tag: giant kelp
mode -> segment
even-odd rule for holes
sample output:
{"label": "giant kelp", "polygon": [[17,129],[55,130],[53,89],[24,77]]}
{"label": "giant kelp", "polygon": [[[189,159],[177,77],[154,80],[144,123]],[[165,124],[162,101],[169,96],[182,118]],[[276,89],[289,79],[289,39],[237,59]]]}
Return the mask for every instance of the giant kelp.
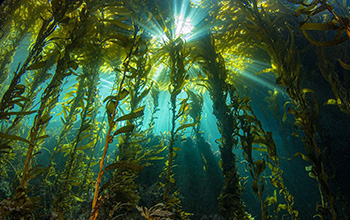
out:
{"label": "giant kelp", "polygon": [[[330,106],[319,105],[318,91],[310,88],[315,84],[306,71],[310,66],[303,53],[317,57],[317,70],[330,86],[329,90],[335,98],[330,97],[323,103],[337,105],[343,113],[349,114],[347,47],[349,35],[349,18],[346,12],[339,13],[338,9],[347,5],[340,6],[324,1],[277,3],[270,1],[245,0],[231,1],[181,1],[135,0],[131,1],[63,0],[44,1],[22,0],[16,4],[6,1],[1,5],[0,21],[2,45],[0,67],[1,72],[0,133],[1,194],[0,217],[6,219],[74,219],[78,218],[103,219],[177,219],[205,218],[232,219],[252,219],[255,215],[264,219],[302,219],[305,212],[301,206],[300,195],[289,182],[285,171],[289,164],[282,155],[285,148],[296,157],[301,156],[308,164],[305,168],[311,178],[316,179],[315,190],[322,200],[313,199],[317,212],[312,214],[323,219],[338,219],[337,209],[340,205],[334,195],[330,173],[332,163],[327,161],[327,144],[319,119],[319,110]],[[242,82],[256,57],[272,67],[256,69],[252,78],[261,80],[261,75],[273,73],[276,88],[264,102],[255,99],[255,94],[240,90],[241,86],[250,89],[250,82]],[[194,23],[193,36],[179,33],[179,16],[192,16],[191,10],[196,11],[200,19]],[[219,150],[217,157],[215,149],[206,138],[206,124],[209,113],[215,117],[218,132],[215,142]],[[265,122],[270,117],[276,118],[279,128],[276,133],[272,125],[267,131]],[[304,142],[304,151],[290,144],[291,135]],[[27,57],[16,53],[30,40]],[[326,53],[343,50],[344,56],[327,57]],[[168,127],[159,134],[159,125],[167,121]],[[146,179],[143,173],[151,170],[153,179]],[[275,140],[277,132],[281,137],[284,147]],[[264,109],[265,118],[261,118],[257,106]],[[281,105],[280,91],[288,99]],[[250,205],[260,206],[259,211],[250,209]],[[104,77],[113,78],[106,86]],[[160,117],[165,111],[168,115],[166,120]],[[293,5],[299,5],[298,9],[291,9]],[[335,31],[334,37],[327,31]],[[161,106],[165,99],[168,105]]]}

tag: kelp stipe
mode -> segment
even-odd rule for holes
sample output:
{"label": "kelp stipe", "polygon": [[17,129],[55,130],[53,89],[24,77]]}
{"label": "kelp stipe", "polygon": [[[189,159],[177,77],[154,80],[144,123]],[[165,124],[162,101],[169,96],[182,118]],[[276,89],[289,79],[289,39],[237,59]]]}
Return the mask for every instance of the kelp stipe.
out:
{"label": "kelp stipe", "polygon": [[[100,161],[100,168],[96,182],[94,196],[92,205],[91,220],[97,219],[99,206],[97,206],[99,191],[99,186],[103,175],[105,171],[104,169],[104,162],[107,152],[109,144],[113,142],[113,136],[115,135],[111,133],[115,130],[116,124],[119,118],[116,119],[117,110],[120,100],[124,99],[128,94],[127,90],[123,89],[124,83],[126,77],[126,73],[128,70],[128,66],[130,62],[131,56],[134,49],[136,39],[137,29],[135,29],[135,33],[133,39],[130,50],[127,56],[124,61],[124,68],[122,78],[119,84],[118,93],[114,96],[109,96],[103,101],[106,102],[106,110],[108,118],[108,122],[109,126],[106,136],[104,151],[102,157]],[[143,113],[142,109],[139,111],[141,114],[136,114],[133,118],[141,116]],[[119,120],[124,120],[123,118]],[[98,201],[101,202],[102,200]]]}
{"label": "kelp stipe", "polygon": [[[168,148],[169,151],[168,156],[164,170],[164,174],[165,178],[164,183],[164,190],[163,199],[164,203],[169,209],[174,208],[178,210],[174,214],[180,216],[177,218],[185,219],[187,214],[181,210],[179,198],[177,196],[178,192],[172,192],[175,188],[175,178],[172,169],[174,165],[174,161],[177,156],[175,144],[179,137],[180,131],[188,127],[192,127],[196,124],[194,123],[183,124],[179,126],[176,125],[177,120],[184,116],[188,108],[188,102],[187,104],[188,97],[179,102],[178,96],[183,90],[187,80],[189,76],[186,72],[184,64],[186,56],[188,52],[181,38],[174,39],[170,38],[168,43],[164,46],[165,53],[169,54],[170,74],[170,83],[169,87],[171,110],[171,126],[169,143]],[[179,109],[177,107],[179,103],[181,105]]]}
{"label": "kelp stipe", "polygon": [[[146,55],[147,48],[143,53],[133,52],[130,62],[130,70],[128,71],[131,75],[128,74],[125,80],[125,87],[129,91],[128,99],[129,109],[131,113],[120,117],[115,121],[125,121],[126,125],[118,129],[113,135],[118,135],[118,150],[116,159],[103,170],[108,171],[113,171],[112,178],[101,187],[101,191],[104,191],[108,197],[108,201],[104,203],[101,208],[106,212],[111,209],[108,214],[110,217],[115,216],[124,215],[123,213],[131,213],[138,203],[140,197],[137,191],[137,185],[135,181],[139,174],[144,168],[148,160],[152,160],[153,151],[149,149],[145,149],[141,148],[151,140],[147,138],[147,131],[145,135],[141,129],[143,122],[143,115],[141,114],[145,108],[143,99],[147,96],[150,91],[149,76],[148,76],[150,69],[148,56]],[[147,47],[142,35],[137,42],[137,47]],[[119,207],[114,205],[119,203]]]}
{"label": "kelp stipe", "polygon": [[209,91],[213,104],[213,113],[218,120],[218,127],[221,135],[220,144],[220,148],[223,173],[225,182],[225,186],[223,189],[219,199],[219,208],[221,215],[228,219],[250,219],[249,215],[245,210],[244,205],[241,199],[241,187],[235,162],[235,156],[232,151],[235,148],[237,148],[238,140],[233,137],[234,131],[237,127],[235,125],[234,119],[231,111],[235,111],[235,109],[231,109],[226,102],[226,99],[229,95],[229,87],[231,86],[226,83],[227,74],[222,57],[215,52],[212,37],[208,34],[207,36],[202,38],[198,43],[197,50],[198,55],[202,60],[202,65],[208,78],[208,81],[206,85]]}

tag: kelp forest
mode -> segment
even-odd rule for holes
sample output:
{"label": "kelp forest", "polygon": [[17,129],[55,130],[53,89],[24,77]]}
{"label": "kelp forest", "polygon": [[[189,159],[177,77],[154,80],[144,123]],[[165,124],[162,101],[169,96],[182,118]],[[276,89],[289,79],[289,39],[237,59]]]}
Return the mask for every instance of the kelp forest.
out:
{"label": "kelp forest", "polygon": [[80,0],[5,0],[0,2],[0,219],[8,220],[31,219],[141,220],[182,219],[215,220],[300,220],[304,219],[339,220],[350,219],[349,147],[350,137],[350,2],[345,0]]}

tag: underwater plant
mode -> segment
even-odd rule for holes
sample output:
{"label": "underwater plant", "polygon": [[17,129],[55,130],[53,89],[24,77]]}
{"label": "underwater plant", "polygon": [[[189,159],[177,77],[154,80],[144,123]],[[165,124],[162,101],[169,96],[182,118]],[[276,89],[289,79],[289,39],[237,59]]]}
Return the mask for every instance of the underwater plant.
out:
{"label": "underwater plant", "polygon": [[[270,19],[266,13],[260,14],[259,9],[255,1],[252,0],[253,8],[247,7],[247,2],[241,1],[238,3],[245,14],[251,16],[251,23],[257,30],[260,27],[266,27],[264,31],[258,34],[256,31],[250,33],[260,40],[254,39],[254,43],[258,43],[261,48],[270,56],[272,68],[259,72],[273,72],[276,77],[276,83],[286,87],[286,92],[292,100],[287,102],[284,105],[292,104],[292,108],[288,107],[288,113],[294,114],[295,120],[294,126],[303,131],[303,137],[298,134],[293,134],[299,137],[305,144],[305,155],[299,152],[295,155],[301,155],[304,160],[312,162],[311,176],[317,180],[321,197],[321,205],[317,205],[316,208],[321,218],[327,218],[326,215],[331,215],[334,220],[337,215],[335,211],[333,197],[328,185],[328,180],[325,168],[322,162],[324,156],[323,151],[317,142],[317,132],[315,122],[318,112],[318,102],[311,89],[305,88],[301,88],[300,61],[295,45],[293,33],[289,27],[289,39],[287,45],[289,49],[287,55],[282,45],[286,43],[279,35]],[[324,193],[329,203],[324,203],[323,195]],[[307,94],[311,96],[312,101],[307,98]],[[284,119],[287,117],[285,111]]]}
{"label": "underwater plant", "polygon": [[[302,1],[287,0],[290,2],[300,6],[295,11],[295,16],[298,16],[302,14],[308,17],[303,21],[301,23],[300,29],[301,29],[305,37],[313,44],[317,46],[330,46],[340,44],[346,42],[350,37],[350,24],[349,17],[345,15],[341,15],[336,11],[340,4],[334,6],[327,1],[317,1],[315,0],[307,3]],[[323,42],[321,41],[314,40],[311,38],[306,30],[315,30],[322,31],[335,30],[336,34],[332,40]],[[330,16],[323,15],[323,19],[319,22],[307,22],[311,17],[315,17],[317,14],[321,14],[327,12]],[[343,9],[341,10],[346,10],[346,2],[342,4]]]}
{"label": "underwater plant", "polygon": [[235,148],[237,148],[238,140],[233,136],[235,128],[237,130],[237,124],[235,124],[234,113],[235,109],[231,109],[226,102],[226,99],[230,94],[232,87],[226,83],[226,77],[227,73],[224,64],[223,58],[215,52],[215,50],[211,36],[209,35],[202,38],[202,42],[198,42],[198,55],[202,58],[203,62],[202,64],[208,79],[206,86],[208,89],[213,102],[213,113],[218,120],[218,127],[222,136],[220,142],[221,161],[225,183],[225,185],[219,199],[219,208],[222,215],[227,218],[232,219],[251,219],[245,211],[243,203],[241,199],[241,188],[235,162],[235,156],[232,151]]}

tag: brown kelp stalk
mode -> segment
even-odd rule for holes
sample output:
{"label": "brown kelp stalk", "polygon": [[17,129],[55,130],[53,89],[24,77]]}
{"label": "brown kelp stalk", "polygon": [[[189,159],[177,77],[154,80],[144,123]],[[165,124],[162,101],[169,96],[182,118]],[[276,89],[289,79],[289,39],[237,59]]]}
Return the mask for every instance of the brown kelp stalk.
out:
{"label": "brown kelp stalk", "polygon": [[153,102],[153,108],[151,114],[150,121],[148,126],[147,133],[151,134],[152,130],[154,129],[155,121],[157,117],[156,116],[157,111],[159,111],[159,96],[160,92],[156,84],[153,84],[151,88],[150,94]]}
{"label": "brown kelp stalk", "polygon": [[104,151],[100,161],[99,170],[95,186],[95,190],[92,205],[92,210],[90,220],[94,220],[97,219],[99,206],[97,206],[99,186],[101,182],[104,172],[103,168],[104,166],[104,162],[107,152],[109,144],[113,139],[113,135],[111,135],[112,132],[115,128],[116,123],[115,119],[116,115],[116,110],[119,104],[119,102],[126,90],[122,90],[126,75],[135,45],[136,38],[137,36],[138,30],[139,29],[135,28],[135,32],[133,38],[133,39],[130,50],[123,63],[124,69],[122,78],[119,87],[117,95],[113,101],[112,98],[107,102],[106,106],[107,110],[109,127],[107,131],[104,148]]}
{"label": "brown kelp stalk", "polygon": [[168,150],[169,148],[168,161],[167,159],[165,182],[165,188],[163,196],[163,202],[168,203],[169,195],[175,186],[175,180],[171,170],[173,165],[174,157],[174,148],[175,142],[177,138],[175,128],[176,130],[176,120],[180,117],[177,114],[176,106],[177,97],[183,88],[186,75],[183,62],[184,57],[182,51],[183,42],[181,38],[177,38],[174,42],[174,40],[170,41],[169,46],[170,75],[171,84],[170,85],[170,90],[171,116],[171,127],[169,145]]}
{"label": "brown kelp stalk", "polygon": [[[114,136],[118,136],[118,150],[115,162],[112,163],[105,167],[105,171],[113,172],[112,176],[105,184],[101,186],[101,191],[105,192],[104,196],[108,196],[108,201],[103,204],[104,211],[108,211],[110,217],[125,214],[130,210],[133,210],[137,204],[140,198],[135,181],[141,171],[143,170],[147,152],[143,147],[149,141],[145,136],[144,132],[140,130],[142,127],[144,105],[140,106],[143,100],[147,95],[150,90],[148,86],[148,75],[150,67],[146,48],[141,54],[139,48],[143,48],[145,42],[142,35],[137,42],[137,49],[133,52],[129,67],[129,73],[123,87],[129,91],[126,104],[129,104],[130,110],[131,113],[120,117],[116,120],[117,122],[121,118],[125,118],[125,126],[119,128],[114,134]],[[121,204],[120,209],[115,204]]]}
{"label": "brown kelp stalk", "polygon": [[[136,50],[133,56],[132,62],[136,65],[136,68],[132,68],[131,72],[132,72],[131,76],[126,76],[130,79],[126,81],[129,90],[130,106],[130,111],[133,112],[138,108],[139,108],[142,101],[148,94],[150,90],[151,84],[147,88],[148,80],[148,74],[150,70],[149,59],[146,53],[148,49],[144,49],[144,50],[141,54]],[[127,121],[127,124],[136,128],[137,129],[131,132],[126,132],[119,144],[119,156],[120,160],[132,160],[136,159],[137,152],[142,148],[139,144],[132,144],[133,141],[140,143],[142,138],[139,137],[139,140],[134,140],[138,137],[133,137],[134,132],[137,132],[138,128],[142,127],[142,120],[131,119]],[[144,42],[141,37],[138,41],[138,48],[146,47]]]}
{"label": "brown kelp stalk", "polygon": [[[83,133],[91,133],[93,127],[93,134],[89,136],[89,140],[87,145],[90,145],[89,149],[91,149],[91,153],[89,154],[89,158],[87,163],[85,169],[83,176],[82,185],[79,190],[83,193],[85,189],[88,192],[90,185],[85,182],[89,182],[88,175],[92,164],[93,156],[96,146],[99,141],[99,133],[101,129],[98,127],[98,123],[96,117],[98,110],[101,105],[97,95],[96,95],[98,91],[97,87],[99,83],[99,76],[98,72],[100,63],[97,60],[91,63],[93,64],[86,66],[88,67],[83,67],[83,71],[91,72],[88,78],[88,84],[86,98],[86,104],[84,109],[81,114],[82,118],[81,128],[88,127]],[[83,188],[87,185],[87,189]],[[84,149],[84,146],[80,147]],[[88,195],[89,193],[85,194]]]}
{"label": "brown kelp stalk", "polygon": [[237,169],[235,162],[236,156],[232,153],[233,149],[238,147],[238,140],[233,135],[238,125],[235,121],[234,115],[235,105],[230,108],[226,102],[230,89],[226,81],[227,74],[224,61],[220,55],[216,53],[213,40],[209,34],[198,41],[198,56],[202,58],[202,68],[204,69],[208,79],[205,85],[208,89],[213,103],[213,113],[218,120],[217,124],[221,135],[220,144],[221,159],[225,185],[221,193],[219,200],[219,210],[221,215],[228,219],[250,219],[249,215],[246,212],[241,197],[241,189]]}

